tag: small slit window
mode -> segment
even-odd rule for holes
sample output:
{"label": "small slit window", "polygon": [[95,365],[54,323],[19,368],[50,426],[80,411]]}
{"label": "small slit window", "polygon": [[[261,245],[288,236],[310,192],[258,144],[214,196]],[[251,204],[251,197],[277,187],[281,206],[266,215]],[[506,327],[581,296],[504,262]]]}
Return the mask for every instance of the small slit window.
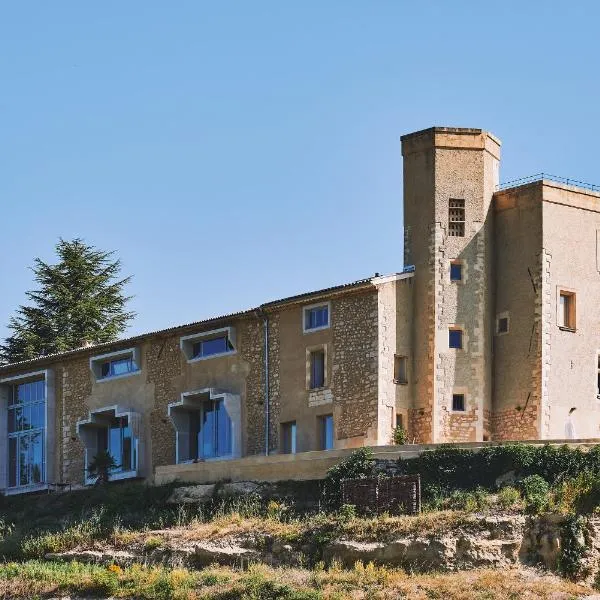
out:
{"label": "small slit window", "polygon": [[496,335],[502,335],[509,333],[509,315],[505,313],[498,316],[496,320]]}
{"label": "small slit window", "polygon": [[448,214],[449,227],[448,231],[450,236],[455,237],[465,237],[465,203],[464,199],[450,199],[449,202],[449,216]]}
{"label": "small slit window", "polygon": [[405,356],[400,356],[396,355],[394,358],[394,383],[401,384],[408,384],[408,358]]}
{"label": "small slit window", "polygon": [[461,412],[465,411],[465,394],[453,394],[452,399],[452,411]]}
{"label": "small slit window", "polygon": [[575,330],[576,326],[576,296],[574,292],[561,290],[559,296],[558,319],[558,326],[567,330]]}

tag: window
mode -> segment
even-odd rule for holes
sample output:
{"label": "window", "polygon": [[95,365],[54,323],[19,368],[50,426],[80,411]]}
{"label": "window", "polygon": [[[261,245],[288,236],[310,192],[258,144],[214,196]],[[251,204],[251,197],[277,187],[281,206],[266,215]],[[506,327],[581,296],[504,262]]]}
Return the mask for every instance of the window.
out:
{"label": "window", "polygon": [[[127,417],[112,417],[106,426],[98,428],[97,433],[97,443],[96,447],[97,451],[106,451],[112,456],[117,466],[110,472],[117,473],[131,471],[135,471],[137,463],[136,450],[136,443]],[[88,456],[88,460],[94,458]]]}
{"label": "window", "polygon": [[574,292],[561,290],[559,294],[558,321],[558,326],[567,330],[575,330],[576,324],[576,297]]}
{"label": "window", "polygon": [[46,388],[44,379],[11,385],[9,389],[7,414],[8,420],[8,488],[14,488],[39,484],[45,482],[44,463],[44,447],[46,428]]}
{"label": "window", "polygon": [[449,348],[458,349],[463,349],[463,330],[456,328],[450,328],[449,331]]}
{"label": "window", "polygon": [[496,323],[496,331],[497,335],[501,335],[509,333],[509,317],[507,313],[503,313],[497,316]]}
{"label": "window", "polygon": [[223,328],[190,335],[180,338],[180,346],[184,354],[189,362],[209,359],[236,353],[235,328],[231,327],[225,327]]}
{"label": "window", "polygon": [[396,428],[400,429],[404,429],[404,427],[403,414],[396,414]]}
{"label": "window", "polygon": [[310,389],[315,389],[325,387],[325,353],[324,349],[310,351]]}
{"label": "window", "polygon": [[408,358],[405,356],[400,356],[396,355],[394,358],[394,383],[401,384],[408,384]]}
{"label": "window", "polygon": [[224,399],[216,399],[203,402],[199,420],[199,431],[195,434],[198,441],[198,449],[199,457],[204,458],[216,458],[231,455],[232,451],[231,420],[225,408]]}
{"label": "window", "polygon": [[114,378],[138,374],[140,370],[139,366],[140,362],[138,348],[131,348],[117,351],[90,358],[90,368],[97,382],[100,382]]}
{"label": "window", "polygon": [[599,399],[600,401],[600,351],[597,355],[597,399]]}
{"label": "window", "polygon": [[449,229],[448,227],[449,236],[458,237],[465,237],[465,203],[464,199],[450,199],[449,202]]}
{"label": "window", "polygon": [[290,422],[284,423],[281,424],[281,449],[283,454],[296,454],[296,435],[297,429],[295,420]]}
{"label": "window", "polygon": [[462,262],[450,262],[450,280],[455,282],[458,281],[462,281]]}
{"label": "window", "polygon": [[304,332],[309,332],[324,329],[329,327],[329,320],[330,306],[329,302],[324,304],[305,307],[303,310],[303,320]]}
{"label": "window", "polygon": [[134,362],[132,357],[125,358],[108,361],[101,364],[101,378],[118,376],[130,373],[137,370],[137,367]]}
{"label": "window", "polygon": [[319,417],[320,425],[320,446],[322,450],[329,450],[334,448],[334,438],[333,416],[332,414]]}
{"label": "window", "polygon": [[192,355],[193,358],[204,358],[216,355],[228,353],[233,351],[233,347],[227,335],[224,335],[217,337],[200,341],[193,344]]}
{"label": "window", "polygon": [[453,394],[452,399],[452,410],[455,411],[465,411],[465,395],[463,394]]}

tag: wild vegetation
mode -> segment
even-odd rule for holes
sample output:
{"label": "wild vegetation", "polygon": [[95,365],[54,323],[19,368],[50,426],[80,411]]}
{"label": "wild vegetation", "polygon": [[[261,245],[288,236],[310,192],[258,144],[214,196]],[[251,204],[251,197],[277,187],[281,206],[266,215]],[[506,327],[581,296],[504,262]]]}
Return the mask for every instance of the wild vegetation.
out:
{"label": "wild vegetation", "polygon": [[[30,598],[57,595],[152,598],[284,598],[288,599],[399,598],[465,598],[459,594],[461,584],[473,587],[473,598],[544,598],[556,591],[575,598],[582,588],[563,580],[524,579],[522,571],[506,575],[487,570],[456,574],[409,574],[380,566],[357,564],[353,570],[322,562],[324,549],[332,540],[347,539],[364,542],[393,540],[396,536],[431,535],[452,528],[476,528],[484,515],[557,513],[564,514],[561,551],[557,571],[567,579],[578,579],[586,554],[587,519],[600,511],[600,454],[594,449],[588,452],[565,448],[540,447],[532,448],[516,444],[485,449],[478,453],[442,448],[393,466],[399,472],[423,474],[424,510],[419,516],[360,515],[354,506],[341,505],[340,482],[349,477],[383,476],[382,467],[367,450],[361,449],[332,469],[320,488],[311,491],[321,499],[309,511],[289,497],[267,498],[253,494],[231,497],[218,493],[204,503],[180,505],[167,503],[176,485],[151,487],[140,484],[114,483],[65,494],[0,499],[0,554],[5,562],[0,565],[0,597]],[[44,560],[47,554],[78,550],[136,549],[140,556],[149,556],[176,541],[183,543],[247,535],[266,544],[289,544],[304,550],[302,568],[273,568],[258,564],[245,571],[231,568],[177,569],[139,564],[87,565]],[[299,496],[303,487],[298,484],[292,495]]]}

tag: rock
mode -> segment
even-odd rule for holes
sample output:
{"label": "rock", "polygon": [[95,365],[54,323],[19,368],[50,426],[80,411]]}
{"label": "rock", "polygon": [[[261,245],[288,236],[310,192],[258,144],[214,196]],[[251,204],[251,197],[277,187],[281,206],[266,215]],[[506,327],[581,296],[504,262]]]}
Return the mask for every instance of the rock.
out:
{"label": "rock", "polygon": [[64,562],[75,561],[90,564],[110,565],[114,564],[123,567],[128,566],[136,562],[136,555],[129,552],[114,550],[101,551],[87,550],[73,550],[69,551],[56,553],[46,553],[45,560],[66,561]]}
{"label": "rock", "polygon": [[218,496],[235,496],[255,494],[260,495],[262,487],[260,484],[250,481],[239,481],[241,482],[225,483],[218,488]]}
{"label": "rock", "polygon": [[205,567],[215,563],[222,565],[244,567],[250,562],[260,560],[261,556],[258,552],[235,544],[219,545],[208,542],[195,545],[193,557],[190,557],[196,567]]}
{"label": "rock", "polygon": [[215,486],[214,484],[205,484],[203,485],[199,485],[179,487],[174,489],[171,495],[167,500],[167,504],[185,504],[204,503],[210,501],[213,497]]}

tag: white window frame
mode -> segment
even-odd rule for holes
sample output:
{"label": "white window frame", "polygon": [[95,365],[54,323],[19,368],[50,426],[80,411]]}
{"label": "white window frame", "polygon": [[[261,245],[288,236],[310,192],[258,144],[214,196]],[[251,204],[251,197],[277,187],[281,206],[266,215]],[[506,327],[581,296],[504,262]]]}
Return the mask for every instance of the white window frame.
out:
{"label": "white window frame", "polygon": [[[236,332],[235,327],[230,326],[180,337],[180,348],[186,358],[187,363],[191,363],[218,358],[226,356],[230,356],[237,353]],[[233,349],[225,352],[217,353],[205,356],[193,357],[193,346],[199,342],[222,336],[222,333],[226,335]]]}
{"label": "white window frame", "polygon": [[56,432],[55,415],[54,370],[46,369],[15,375],[0,379],[0,386],[4,387],[27,382],[27,380],[43,377],[45,382],[45,412],[44,435],[44,482],[30,485],[8,487],[9,476],[8,455],[8,412],[7,399],[0,389],[0,487],[6,495],[15,495],[39,491],[48,489],[55,481],[54,461]]}
{"label": "white window frame", "polygon": [[[329,301],[308,305],[303,307],[302,314],[302,325],[304,334],[311,333],[322,330],[329,329],[331,325],[332,314],[331,309],[331,302]],[[306,328],[306,313],[313,309],[325,307],[326,305],[328,312],[328,320],[327,325],[322,326],[313,328]]]}
{"label": "white window frame", "polygon": [[[96,383],[103,383],[141,374],[140,352],[139,348],[135,347],[111,352],[96,356],[90,357],[89,364]],[[119,375],[108,376],[102,377],[101,372],[102,364],[114,360],[130,357],[138,368],[133,371]]]}

